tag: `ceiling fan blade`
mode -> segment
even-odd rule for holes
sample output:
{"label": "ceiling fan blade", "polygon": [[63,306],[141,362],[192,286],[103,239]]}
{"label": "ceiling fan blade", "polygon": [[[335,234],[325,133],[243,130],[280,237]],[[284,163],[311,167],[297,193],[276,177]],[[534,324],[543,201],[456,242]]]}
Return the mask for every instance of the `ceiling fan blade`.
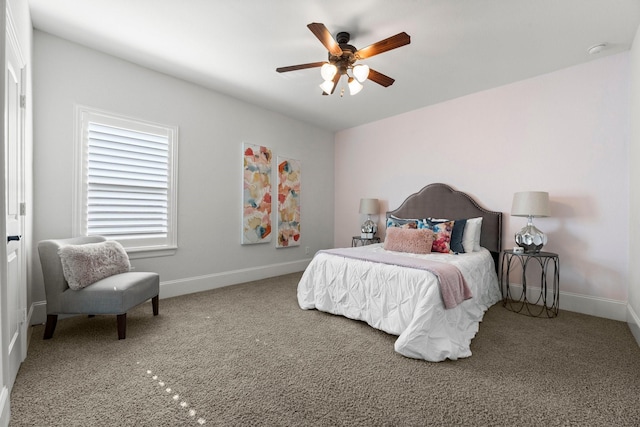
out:
{"label": "ceiling fan blade", "polygon": [[[342,74],[338,73],[336,73],[336,74],[333,78],[333,86],[330,94],[332,94],[334,93]],[[329,94],[323,91],[322,94],[323,95],[329,95]]]}
{"label": "ceiling fan blade", "polygon": [[321,23],[312,23],[307,25],[307,26],[312,32],[321,42],[327,49],[331,55],[337,56],[341,56],[343,52],[342,50],[331,34],[325,26]]}
{"label": "ceiling fan blade", "polygon": [[405,45],[410,44],[410,36],[404,32],[402,32],[383,40],[377,42],[364,48],[357,51],[356,54],[357,59],[362,59],[369,58],[373,56]]}
{"label": "ceiling fan blade", "polygon": [[369,69],[368,79],[385,87],[387,87],[393,84],[395,80],[394,79],[383,74],[372,69]]}
{"label": "ceiling fan blade", "polygon": [[324,62],[318,62],[302,64],[284,67],[280,67],[275,70],[280,73],[310,68],[313,68],[320,67],[326,63],[326,61],[322,61]]}

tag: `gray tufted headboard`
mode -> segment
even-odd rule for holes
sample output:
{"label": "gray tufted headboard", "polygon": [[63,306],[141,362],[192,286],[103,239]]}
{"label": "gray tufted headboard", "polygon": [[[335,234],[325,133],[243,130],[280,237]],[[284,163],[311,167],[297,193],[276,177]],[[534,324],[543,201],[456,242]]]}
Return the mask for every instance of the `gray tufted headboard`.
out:
{"label": "gray tufted headboard", "polygon": [[479,217],[483,217],[482,223],[480,244],[491,252],[497,269],[499,264],[499,255],[502,248],[501,242],[502,230],[502,213],[487,210],[482,207],[466,193],[455,190],[446,184],[436,183],[426,186],[418,192],[408,196],[404,202],[396,209],[386,213],[387,218],[392,215],[401,218],[424,218],[431,217],[436,218],[461,219]]}

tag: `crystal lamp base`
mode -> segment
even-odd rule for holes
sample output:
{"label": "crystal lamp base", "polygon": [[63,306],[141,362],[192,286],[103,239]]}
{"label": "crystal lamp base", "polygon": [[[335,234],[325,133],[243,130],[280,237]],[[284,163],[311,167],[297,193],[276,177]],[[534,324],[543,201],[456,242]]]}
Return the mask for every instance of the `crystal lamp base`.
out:
{"label": "crystal lamp base", "polygon": [[521,230],[515,234],[515,238],[516,244],[524,249],[525,253],[538,253],[547,242],[547,238],[545,234],[534,226],[531,222]]}
{"label": "crystal lamp base", "polygon": [[371,219],[369,215],[368,218],[362,225],[361,230],[361,237],[364,238],[372,239],[375,235],[377,231],[377,226]]}

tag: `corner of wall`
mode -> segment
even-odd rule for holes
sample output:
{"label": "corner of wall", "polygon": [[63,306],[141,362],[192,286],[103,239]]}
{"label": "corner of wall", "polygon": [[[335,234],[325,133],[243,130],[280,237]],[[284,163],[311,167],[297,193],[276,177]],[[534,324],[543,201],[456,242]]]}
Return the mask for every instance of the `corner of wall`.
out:
{"label": "corner of wall", "polygon": [[631,332],[640,347],[640,318],[631,305],[628,305],[627,312],[627,323]]}
{"label": "corner of wall", "polygon": [[[640,121],[630,119],[630,150],[629,154],[630,170],[630,220],[629,229],[630,239],[629,254],[634,253],[633,243],[640,237],[640,227],[637,220],[640,216],[640,173],[635,165],[640,164]],[[640,346],[640,319],[638,315],[640,311],[640,266],[630,262],[629,273],[627,321],[631,332]],[[637,30],[630,52],[631,64],[630,100],[629,105],[631,118],[640,116],[640,26]]]}

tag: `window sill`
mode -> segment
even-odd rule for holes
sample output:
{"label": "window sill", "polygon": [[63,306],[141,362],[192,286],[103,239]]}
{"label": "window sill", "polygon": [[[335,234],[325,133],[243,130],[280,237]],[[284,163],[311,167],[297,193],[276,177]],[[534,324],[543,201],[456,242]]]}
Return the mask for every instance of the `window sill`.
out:
{"label": "window sill", "polygon": [[130,259],[136,259],[151,258],[169,256],[175,255],[177,251],[177,247],[167,247],[155,248],[149,247],[145,248],[143,247],[141,248],[125,248]]}

